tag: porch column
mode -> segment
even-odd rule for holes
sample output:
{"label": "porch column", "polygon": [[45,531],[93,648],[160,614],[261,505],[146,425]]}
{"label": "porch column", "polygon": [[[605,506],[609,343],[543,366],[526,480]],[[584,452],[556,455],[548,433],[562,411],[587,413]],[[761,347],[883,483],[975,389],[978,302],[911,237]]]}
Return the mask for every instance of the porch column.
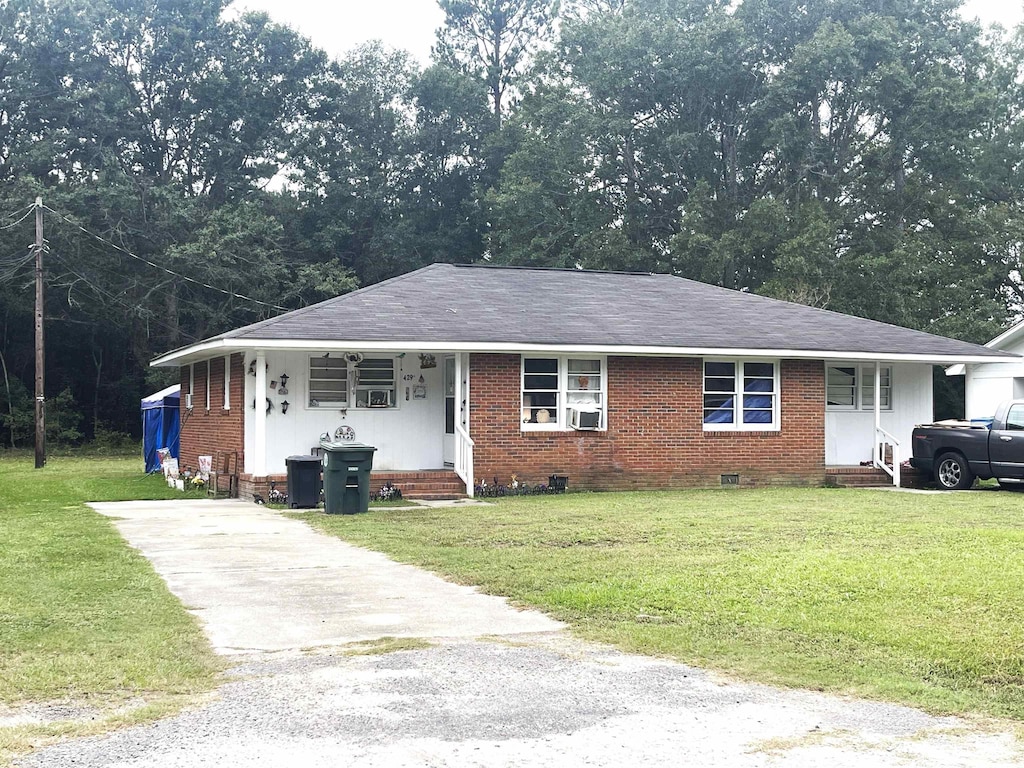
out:
{"label": "porch column", "polygon": [[[463,362],[462,353],[455,353],[454,358],[455,369],[454,374],[455,425],[463,426],[463,407],[462,402],[463,394],[462,390]],[[455,442],[458,443],[458,438]]]}
{"label": "porch column", "polygon": [[880,363],[876,359],[874,370],[874,399],[873,404],[875,433],[874,434],[874,447],[875,461],[876,465],[881,465],[884,461],[883,449],[882,445],[879,441],[879,432],[881,425],[880,393],[881,389],[880,382]]}
{"label": "porch column", "polygon": [[460,423],[464,428],[468,434],[470,430],[469,398],[470,376],[470,353],[460,353],[457,359],[461,370],[457,375],[458,386],[460,387],[460,393],[459,407],[462,419]]}
{"label": "porch column", "polygon": [[[255,384],[254,400],[255,404],[252,474],[258,477],[266,477],[266,397],[267,387],[265,351],[259,349],[256,353]],[[262,394],[264,399],[259,399]]]}

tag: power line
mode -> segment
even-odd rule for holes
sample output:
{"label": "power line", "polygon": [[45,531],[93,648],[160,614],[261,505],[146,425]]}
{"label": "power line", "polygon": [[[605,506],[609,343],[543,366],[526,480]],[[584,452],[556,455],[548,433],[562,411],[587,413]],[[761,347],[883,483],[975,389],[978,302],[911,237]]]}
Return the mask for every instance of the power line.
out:
{"label": "power line", "polygon": [[3,284],[13,279],[22,268],[33,261],[35,257],[34,250],[27,255],[23,257],[19,260],[12,262],[9,267],[0,272],[0,284]]}
{"label": "power line", "polygon": [[[16,221],[12,223],[4,225],[0,225],[0,231],[10,229],[16,226],[27,219],[28,217],[32,215],[35,206],[33,205],[28,207],[27,211]],[[22,211],[17,211],[6,216],[8,217],[13,217]]]}
{"label": "power line", "polygon": [[[145,308],[139,304],[134,305],[118,296],[100,287],[70,266],[62,258],[60,260],[64,268],[98,293],[130,310],[138,312],[141,317]],[[158,319],[157,313],[150,313],[147,320],[170,331],[178,333],[189,340],[194,341],[199,339]]]}
{"label": "power line", "polygon": [[260,300],[231,291],[229,291],[173,271],[164,266],[137,255],[125,248],[103,237],[92,232],[47,206],[43,205],[43,209],[53,214],[66,223],[98,241],[123,253],[132,258],[180,279],[218,292],[228,296],[257,304],[284,312],[289,312],[288,308]]}
{"label": "power line", "polygon": [[[209,311],[209,305],[179,295],[173,291],[158,285],[148,285],[144,287],[147,296],[153,293],[157,293],[170,298],[181,305],[189,306],[199,311]],[[64,269],[92,287],[99,290],[95,283],[74,268],[68,258],[55,251],[51,256],[55,262],[60,264]],[[93,269],[90,273],[96,279],[114,281],[108,275],[101,272],[93,264]],[[143,308],[143,303],[139,302],[131,307],[139,309]],[[174,330],[171,326],[157,322],[170,330]],[[192,339],[198,338],[180,331],[178,331]],[[127,287],[123,292],[117,295],[127,296]]]}

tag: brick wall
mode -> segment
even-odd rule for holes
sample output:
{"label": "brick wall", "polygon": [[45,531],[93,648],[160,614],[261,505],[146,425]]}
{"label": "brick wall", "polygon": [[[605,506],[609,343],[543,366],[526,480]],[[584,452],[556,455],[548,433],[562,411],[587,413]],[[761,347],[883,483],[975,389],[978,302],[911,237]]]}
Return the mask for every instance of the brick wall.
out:
{"label": "brick wall", "polygon": [[608,357],[608,430],[604,432],[522,432],[520,426],[520,359],[519,355],[473,354],[470,365],[470,431],[475,442],[474,456],[476,477],[507,482],[513,472],[530,484],[545,482],[552,473],[569,475],[570,488],[603,489],[639,489],[720,486],[722,474],[739,474],[741,484],[824,484],[824,368],[820,361],[783,360],[780,369],[781,430],[776,432],[704,432],[702,420],[702,359]]}
{"label": "brick wall", "polygon": [[[229,410],[224,410],[224,357],[218,357],[194,365],[193,411],[189,413],[185,408],[190,379],[188,366],[181,367],[181,413],[182,425],[180,443],[180,467],[198,469],[198,455],[215,455],[218,450],[229,450],[238,452],[240,470],[244,465],[244,415],[245,411],[244,394],[245,373],[242,354],[233,354],[230,358]],[[207,365],[210,365],[210,409],[206,410]]]}

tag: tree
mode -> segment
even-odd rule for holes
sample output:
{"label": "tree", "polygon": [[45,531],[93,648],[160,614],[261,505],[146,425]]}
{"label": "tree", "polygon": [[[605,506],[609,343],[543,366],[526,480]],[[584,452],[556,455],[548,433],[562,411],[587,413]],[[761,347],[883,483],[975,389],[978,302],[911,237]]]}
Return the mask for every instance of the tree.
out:
{"label": "tree", "polygon": [[[20,209],[38,194],[62,217],[48,215],[48,396],[69,386],[77,403],[93,403],[90,432],[102,421],[118,429],[137,429],[137,399],[145,382],[147,361],[157,352],[276,312],[271,305],[296,306],[354,286],[352,276],[329,256],[299,249],[281,223],[294,219],[296,202],[262,190],[290,161],[326,72],[326,57],[303,38],[257,14],[225,21],[220,0],[76,2],[17,0],[0,9],[0,213]],[[4,355],[9,379],[32,381],[31,356],[23,350],[32,333],[5,333]],[[10,327],[21,328],[31,317],[21,285],[0,285],[0,308]]]}
{"label": "tree", "polygon": [[[517,262],[669,271],[738,289],[758,291],[909,326],[976,337],[1005,319],[998,289],[1008,270],[992,238],[999,229],[991,195],[995,188],[1015,189],[1016,180],[1002,171],[1020,146],[1004,128],[1005,94],[1020,76],[999,65],[975,26],[960,21],[953,1],[803,4],[794,0],[749,0],[736,4],[654,0],[620,2],[593,2],[563,22],[561,37],[511,123],[511,150],[497,189],[489,197],[494,237],[502,243],[501,259]],[[993,135],[1007,140],[1007,149],[993,153]],[[973,312],[985,320],[965,322]]]}
{"label": "tree", "polygon": [[531,55],[548,38],[558,11],[558,0],[438,0],[445,15],[445,25],[439,31],[435,54],[441,62],[453,66],[461,66],[466,72],[476,75],[485,82],[489,96],[495,129],[500,129],[508,103],[506,98],[526,69]]}

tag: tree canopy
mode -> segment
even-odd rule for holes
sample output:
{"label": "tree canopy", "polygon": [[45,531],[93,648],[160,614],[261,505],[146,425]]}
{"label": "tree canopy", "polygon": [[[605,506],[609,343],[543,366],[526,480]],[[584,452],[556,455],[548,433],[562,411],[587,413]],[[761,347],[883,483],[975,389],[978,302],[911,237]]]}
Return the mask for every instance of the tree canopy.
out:
{"label": "tree canopy", "polygon": [[421,68],[404,53],[371,43],[334,62],[297,33],[260,14],[226,15],[224,0],[8,0],[0,4],[0,435],[4,445],[27,441],[31,426],[32,337],[29,206],[38,194],[46,203],[48,398],[60,403],[55,437],[69,439],[137,429],[138,395],[166,381],[146,364],[158,352],[442,260],[666,272],[980,342],[1019,317],[1023,298],[1024,33],[982,29],[960,17],[956,0],[740,0],[439,0],[445,15],[432,62]]}

